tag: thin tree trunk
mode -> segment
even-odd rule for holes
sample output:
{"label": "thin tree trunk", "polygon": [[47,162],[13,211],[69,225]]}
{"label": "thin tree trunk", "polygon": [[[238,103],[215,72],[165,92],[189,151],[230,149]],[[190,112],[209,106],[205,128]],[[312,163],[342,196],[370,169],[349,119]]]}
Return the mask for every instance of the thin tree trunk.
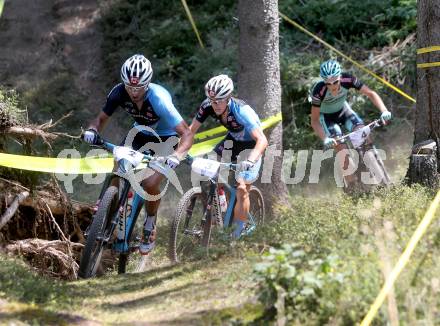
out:
{"label": "thin tree trunk", "polygon": [[[269,117],[281,112],[281,92],[279,58],[279,23],[278,0],[239,0],[238,6],[239,26],[239,64],[238,87],[239,96],[251,105],[256,111],[261,119]],[[272,208],[275,202],[287,204],[287,187],[281,180],[282,155],[275,157],[273,169],[270,169],[271,159],[267,160],[269,155],[274,154],[274,150],[282,151],[282,124],[280,123],[267,132],[270,150],[266,151],[266,157],[262,169],[262,183],[258,185],[264,190],[267,207]],[[263,178],[265,173],[271,173],[270,183],[266,183],[268,178]]]}
{"label": "thin tree trunk", "polygon": [[[430,139],[437,143],[438,150],[440,143],[440,91],[440,67],[417,68],[417,111],[415,124],[414,137],[415,151],[426,141]],[[440,44],[440,3],[436,0],[418,0],[418,7],[417,32],[417,44],[418,48],[426,48]],[[438,162],[431,162],[432,158],[438,161],[440,152],[434,148],[433,152],[434,156],[424,155],[413,153],[411,157],[408,175],[409,183],[420,183],[437,187],[438,181]],[[417,55],[417,64],[440,61],[440,51],[423,53]],[[437,171],[432,170],[427,181],[426,174],[426,167],[436,166]]]}

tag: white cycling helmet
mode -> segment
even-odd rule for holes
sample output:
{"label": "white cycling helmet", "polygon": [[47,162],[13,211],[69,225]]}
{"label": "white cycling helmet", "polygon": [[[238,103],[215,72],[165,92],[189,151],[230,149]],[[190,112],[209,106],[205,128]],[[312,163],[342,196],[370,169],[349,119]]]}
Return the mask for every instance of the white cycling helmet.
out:
{"label": "white cycling helmet", "polygon": [[233,82],[227,75],[219,75],[214,77],[213,77],[206,83],[205,88],[205,93],[207,97],[215,99],[222,99],[226,98],[231,95],[234,89]]}
{"label": "white cycling helmet", "polygon": [[143,56],[144,55],[136,54],[131,57],[127,59],[124,63],[121,68],[121,78],[124,84],[131,85],[143,86],[147,86],[151,80],[153,72],[150,61]]}

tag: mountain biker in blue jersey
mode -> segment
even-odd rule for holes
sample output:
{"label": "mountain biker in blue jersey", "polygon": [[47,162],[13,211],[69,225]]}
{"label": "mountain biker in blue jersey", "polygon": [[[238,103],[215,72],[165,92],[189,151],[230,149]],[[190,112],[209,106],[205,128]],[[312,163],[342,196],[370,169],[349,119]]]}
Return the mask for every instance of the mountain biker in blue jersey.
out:
{"label": "mountain biker in blue jersey", "polygon": [[[341,71],[341,65],[335,60],[329,60],[322,63],[320,67],[320,75],[322,80],[315,85],[311,91],[311,100],[312,104],[311,113],[311,124],[314,131],[323,142],[325,148],[335,147],[337,152],[345,148],[343,144],[337,144],[335,137],[342,136],[341,126],[344,125],[349,132],[356,130],[364,126],[364,122],[359,116],[350,106],[347,101],[347,97],[349,89],[353,88],[357,90],[362,94],[367,96],[370,100],[381,112],[380,119],[385,122],[391,120],[392,116],[391,112],[387,109],[379,95],[354,76]],[[347,183],[355,182],[355,176],[346,176]],[[343,164],[343,169],[347,169],[348,159]]]}
{"label": "mountain biker in blue jersey", "polygon": [[[237,182],[237,201],[234,210],[234,219],[235,229],[233,235],[237,239],[246,226],[250,205],[249,198],[249,194],[251,183],[257,179],[261,163],[261,157],[268,144],[267,140],[262,130],[259,118],[253,109],[247,103],[231,96],[234,89],[233,82],[227,75],[219,75],[210,79],[205,86],[205,93],[207,97],[201,104],[190,126],[193,136],[209,115],[214,118],[228,130],[226,137],[219,143],[215,146],[214,151],[221,157],[224,149],[228,149],[227,142],[232,143],[232,154],[231,161],[233,162],[240,158],[240,172],[236,178]],[[244,158],[239,155],[244,150],[249,153]]]}
{"label": "mountain biker in blue jersey", "polygon": [[[131,147],[135,150],[148,147],[154,151],[164,151],[167,156],[165,164],[173,169],[177,167],[192,144],[193,138],[190,129],[173,104],[171,96],[167,90],[161,86],[150,82],[153,72],[150,61],[140,54],[136,54],[126,60],[121,69],[121,76],[122,82],[113,87],[107,97],[106,103],[99,114],[90,124],[84,135],[85,141],[91,144],[97,143],[99,133],[103,130],[110,117],[119,108],[124,109],[135,121],[133,127],[137,129],[133,140],[129,136],[131,131],[122,143]],[[154,248],[156,236],[156,215],[160,204],[159,200],[146,202],[146,215],[143,232],[143,238],[139,250],[141,254],[146,255]],[[160,195],[160,184],[164,177],[161,173],[155,171],[152,175],[143,180],[142,185],[145,191],[150,195]],[[180,143],[177,138],[180,137]]]}

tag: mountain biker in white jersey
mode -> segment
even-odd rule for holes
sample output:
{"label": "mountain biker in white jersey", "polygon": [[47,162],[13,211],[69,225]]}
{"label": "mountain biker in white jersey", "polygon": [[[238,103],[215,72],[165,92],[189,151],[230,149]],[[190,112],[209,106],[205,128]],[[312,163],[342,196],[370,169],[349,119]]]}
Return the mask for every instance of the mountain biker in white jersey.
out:
{"label": "mountain biker in white jersey", "polygon": [[193,136],[207,117],[211,116],[224,126],[228,131],[226,137],[215,146],[214,150],[220,157],[225,147],[225,142],[228,141],[232,142],[232,153],[231,162],[236,161],[242,151],[248,150],[242,154],[247,155],[244,160],[240,163],[240,171],[236,179],[237,183],[237,201],[234,210],[234,221],[235,227],[233,235],[236,239],[239,237],[246,226],[250,206],[249,193],[251,184],[257,179],[261,163],[261,157],[268,144],[266,137],[262,130],[259,118],[253,109],[247,103],[231,96],[234,89],[233,82],[227,75],[219,75],[212,78],[206,83],[205,88],[206,99],[201,104],[190,126]]}
{"label": "mountain biker in white jersey", "polygon": [[[135,150],[147,147],[162,151],[170,151],[165,163],[172,169],[176,168],[192,144],[193,139],[192,134],[187,124],[182,118],[172,102],[171,96],[167,90],[158,84],[150,83],[153,72],[150,61],[140,54],[136,54],[126,60],[121,69],[121,76],[122,82],[113,87],[101,112],[90,124],[84,135],[84,140],[91,144],[96,144],[99,134],[104,128],[110,117],[117,108],[123,108],[135,121],[133,127],[138,131],[130,144],[125,144],[131,140],[129,136],[121,143],[130,146]],[[141,254],[146,255],[154,248],[156,236],[156,216],[160,203],[160,199],[153,201],[146,201],[146,214],[143,232],[143,238],[139,250]],[[160,195],[160,184],[165,176],[155,170],[154,173],[143,180],[142,185],[147,194],[155,196]],[[111,184],[117,185],[117,178]],[[168,140],[175,141],[172,146]],[[181,141],[176,140],[178,135]],[[178,146],[173,145],[178,142]]]}
{"label": "mountain biker in white jersey", "polygon": [[[347,101],[348,92],[350,88],[354,88],[362,94],[367,96],[370,100],[381,112],[380,119],[385,122],[391,120],[392,116],[391,112],[387,109],[379,95],[364,84],[354,76],[347,73],[342,72],[340,64],[335,60],[329,60],[322,63],[320,67],[320,75],[322,80],[315,85],[311,91],[312,102],[311,113],[311,124],[315,133],[323,142],[325,148],[335,147],[337,152],[345,148],[345,144],[337,144],[335,137],[342,136],[341,126],[344,125],[349,132],[356,130],[363,127],[364,123],[357,113],[353,111]],[[355,175],[346,176],[347,183],[351,183],[355,181]],[[349,162],[347,158],[342,164],[342,169],[347,169]]]}

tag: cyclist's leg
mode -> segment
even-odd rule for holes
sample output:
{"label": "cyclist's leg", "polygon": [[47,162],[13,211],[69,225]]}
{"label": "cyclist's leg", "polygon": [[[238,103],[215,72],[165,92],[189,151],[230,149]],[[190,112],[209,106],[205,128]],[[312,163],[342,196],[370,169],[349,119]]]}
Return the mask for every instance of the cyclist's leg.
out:
{"label": "cyclist's leg", "polygon": [[344,124],[347,130],[350,132],[354,131],[363,127],[364,127],[364,123],[362,119],[350,106],[347,102],[345,102],[343,112]]}
{"label": "cyclist's leg", "polygon": [[[146,200],[145,205],[146,214],[143,226],[143,238],[139,248],[140,254],[147,254],[153,250],[155,246],[155,242],[157,234],[156,229],[157,212],[160,205],[160,196],[161,194],[160,185],[165,176],[157,171],[149,170],[149,176],[142,181],[142,186],[147,195],[155,199],[150,200]],[[170,138],[175,136],[162,136],[159,138],[141,133],[138,133],[135,137],[133,143],[132,148],[136,150],[148,150],[152,154],[157,154],[160,156],[165,156],[171,154],[174,150],[173,145],[177,146],[177,142],[169,142]]]}
{"label": "cyclist's leg", "polygon": [[[339,137],[343,135],[340,125],[341,121],[341,114],[343,113],[343,109],[335,113],[329,114],[321,114],[320,119],[321,125],[327,137]],[[343,160],[339,160],[339,167],[342,172],[346,171],[350,169],[350,164],[352,164],[348,155],[346,155]],[[353,184],[356,180],[356,176],[352,174],[344,175],[344,178],[348,184]],[[347,150],[347,146],[342,143],[335,147],[336,154],[343,150]]]}
{"label": "cyclist's leg", "polygon": [[249,194],[250,188],[252,183],[255,182],[258,177],[261,165],[262,159],[260,158],[252,168],[247,171],[240,171],[236,177],[237,184],[236,189],[236,204],[234,208],[233,220],[234,220],[235,227],[233,235],[236,238],[238,238],[246,225],[248,221],[248,215],[250,207]]}

